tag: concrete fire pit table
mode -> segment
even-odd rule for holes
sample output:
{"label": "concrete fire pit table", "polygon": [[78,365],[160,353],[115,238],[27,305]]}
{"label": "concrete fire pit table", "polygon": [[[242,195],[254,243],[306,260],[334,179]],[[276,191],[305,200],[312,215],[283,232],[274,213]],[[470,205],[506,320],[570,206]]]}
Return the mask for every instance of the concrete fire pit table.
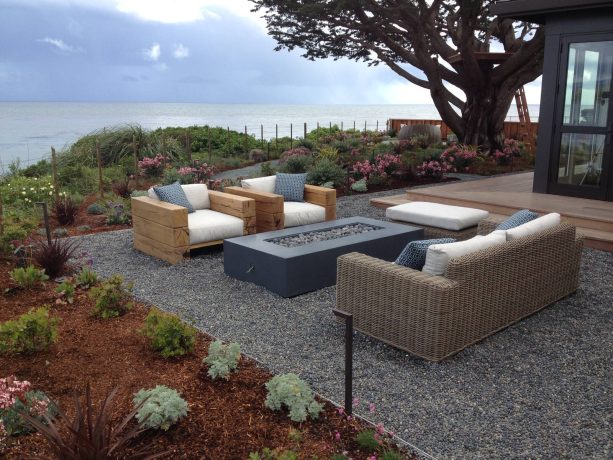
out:
{"label": "concrete fire pit table", "polygon": [[[424,238],[421,228],[361,217],[348,218],[234,238],[224,240],[224,270],[226,274],[240,280],[252,282],[268,289],[284,297],[291,297],[336,284],[336,260],[338,256],[355,251],[390,261],[394,261],[408,242]],[[317,238],[329,238],[321,241]]]}

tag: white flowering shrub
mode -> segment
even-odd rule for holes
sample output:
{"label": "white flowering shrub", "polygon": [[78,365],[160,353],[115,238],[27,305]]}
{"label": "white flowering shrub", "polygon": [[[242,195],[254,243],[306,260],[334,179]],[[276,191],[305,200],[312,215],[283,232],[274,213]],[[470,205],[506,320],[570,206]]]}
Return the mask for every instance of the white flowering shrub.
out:
{"label": "white flowering shrub", "polygon": [[241,354],[240,353],[240,347],[238,343],[230,343],[225,345],[220,341],[218,340],[211,343],[208,350],[208,355],[203,359],[203,363],[209,366],[208,375],[214,380],[221,377],[228,380],[231,372],[237,369]]}
{"label": "white flowering shrub", "polygon": [[50,177],[43,177],[39,178],[35,177],[14,176],[4,184],[0,186],[0,194],[2,194],[5,205],[9,205],[17,207],[28,207],[39,201],[49,201],[54,195],[54,188]]}
{"label": "white flowering shrub", "polygon": [[281,410],[284,405],[289,411],[289,416],[292,421],[299,422],[304,422],[309,415],[312,419],[316,419],[324,406],[314,399],[314,395],[308,384],[292,373],[288,373],[273,377],[266,385],[268,393],[265,403],[266,407],[275,410]]}
{"label": "white flowering shrub", "polygon": [[143,427],[148,428],[167,430],[174,424],[187,415],[188,407],[187,403],[176,390],[162,385],[157,385],[155,388],[146,390],[142,389],[137,392],[133,398],[133,402],[136,407],[140,406],[137,411],[136,416],[137,420]]}

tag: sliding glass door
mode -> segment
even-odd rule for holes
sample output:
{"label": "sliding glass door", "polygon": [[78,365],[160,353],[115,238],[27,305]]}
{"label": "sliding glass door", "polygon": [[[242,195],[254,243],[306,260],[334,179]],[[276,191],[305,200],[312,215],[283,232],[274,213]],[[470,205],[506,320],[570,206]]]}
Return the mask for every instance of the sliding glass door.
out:
{"label": "sliding glass door", "polygon": [[613,73],[613,37],[609,40],[593,40],[580,41],[576,37],[565,41],[562,48],[557,127],[553,144],[554,150],[553,168],[550,172],[550,193],[600,199],[613,199],[611,169],[612,164],[613,104],[611,100]]}

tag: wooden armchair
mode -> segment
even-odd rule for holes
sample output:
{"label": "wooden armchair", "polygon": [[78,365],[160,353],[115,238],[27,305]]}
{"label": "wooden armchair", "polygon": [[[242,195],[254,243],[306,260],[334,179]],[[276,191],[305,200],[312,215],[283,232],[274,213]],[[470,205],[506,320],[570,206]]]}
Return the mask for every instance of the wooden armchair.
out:
{"label": "wooden armchair", "polygon": [[[288,227],[303,224],[298,222],[295,218],[288,219],[290,210],[285,205],[283,196],[268,192],[238,187],[226,187],[225,192],[236,195],[253,199],[256,204],[256,227],[258,233],[267,231],[278,230]],[[304,188],[304,202],[322,207],[323,211],[321,214],[322,218],[315,221],[303,222],[306,223],[315,223],[325,220],[327,221],[336,219],[336,190],[307,184]],[[292,223],[288,223],[289,219]]]}
{"label": "wooden armchair", "polygon": [[189,215],[186,208],[148,197],[132,197],[133,244],[135,249],[174,264],[180,262],[192,249],[221,244],[225,238],[251,234],[256,232],[255,201],[245,197],[209,190],[210,208],[197,210]]}

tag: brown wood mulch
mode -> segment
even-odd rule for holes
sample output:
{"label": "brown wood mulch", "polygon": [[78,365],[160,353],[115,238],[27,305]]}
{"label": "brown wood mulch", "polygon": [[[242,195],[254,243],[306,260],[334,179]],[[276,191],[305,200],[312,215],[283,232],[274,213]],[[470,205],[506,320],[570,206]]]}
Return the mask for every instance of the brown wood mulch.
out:
{"label": "brown wood mulch", "polygon": [[[250,453],[267,448],[291,449],[300,453],[300,458],[329,459],[333,454],[345,451],[355,460],[369,457],[355,442],[355,435],[366,426],[355,419],[348,421],[339,415],[331,404],[327,404],[318,421],[292,423],[285,413],[271,411],[264,406],[266,391],[264,385],[271,377],[270,373],[243,356],[237,373],[232,374],[229,380],[211,381],[201,363],[211,338],[199,333],[195,353],[180,359],[165,359],[149,349],[145,338],[138,333],[150,307],[139,303],[124,317],[105,320],[93,318],[90,314],[93,304],[86,291],[78,290],[73,304],[58,303],[53,281],[31,290],[5,289],[14,286],[7,272],[14,267],[10,261],[0,261],[0,322],[12,319],[32,308],[48,305],[52,316],[60,318],[58,341],[47,351],[29,355],[0,356],[0,377],[15,375],[18,379],[31,381],[34,388],[45,392],[71,416],[75,391],[82,392],[90,382],[97,407],[108,392],[116,386],[119,390],[113,404],[113,418],[116,423],[132,410],[132,396],[137,390],[161,384],[177,389],[189,404],[189,415],[167,432],[148,430],[131,444],[132,449],[152,444],[155,451],[168,451],[167,459],[247,459]],[[8,444],[0,458],[14,459],[29,458],[51,458],[46,441],[38,434],[8,438]],[[289,435],[292,429],[299,431],[301,440]],[[335,440],[336,432],[340,433],[340,441]],[[131,457],[127,451],[123,457]]]}

